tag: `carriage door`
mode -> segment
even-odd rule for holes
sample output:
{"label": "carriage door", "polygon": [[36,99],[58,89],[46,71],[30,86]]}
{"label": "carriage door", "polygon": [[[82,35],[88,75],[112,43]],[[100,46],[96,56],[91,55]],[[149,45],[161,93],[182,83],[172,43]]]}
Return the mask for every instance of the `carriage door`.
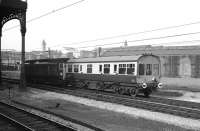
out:
{"label": "carriage door", "polygon": [[64,79],[64,74],[63,76],[64,72],[64,66],[63,68],[64,64],[63,63],[59,63],[59,77],[60,79]]}
{"label": "carriage door", "polygon": [[138,64],[139,67],[138,74],[140,77],[141,78],[143,78],[147,80],[151,80],[153,77],[158,78],[159,76],[159,61],[157,57],[153,56],[143,56],[139,59]]}

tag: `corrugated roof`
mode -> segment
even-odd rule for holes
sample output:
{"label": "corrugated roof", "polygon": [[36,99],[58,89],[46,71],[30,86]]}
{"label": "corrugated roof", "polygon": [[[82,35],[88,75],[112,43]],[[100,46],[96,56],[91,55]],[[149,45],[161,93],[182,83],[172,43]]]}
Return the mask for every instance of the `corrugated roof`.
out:
{"label": "corrugated roof", "polygon": [[151,53],[155,55],[194,55],[192,54],[198,55],[196,54],[200,55],[200,46],[152,46],[148,45],[146,46],[138,46],[122,47],[107,49],[102,55],[103,57],[108,56],[127,55],[138,55],[146,53]]}
{"label": "corrugated roof", "polygon": [[139,57],[143,56],[141,55],[136,55],[132,56],[117,56],[107,57],[103,57],[87,58],[82,58],[72,59],[68,60],[68,62],[75,63],[89,63],[104,62],[121,62],[125,61],[123,62],[133,61],[137,61]]}

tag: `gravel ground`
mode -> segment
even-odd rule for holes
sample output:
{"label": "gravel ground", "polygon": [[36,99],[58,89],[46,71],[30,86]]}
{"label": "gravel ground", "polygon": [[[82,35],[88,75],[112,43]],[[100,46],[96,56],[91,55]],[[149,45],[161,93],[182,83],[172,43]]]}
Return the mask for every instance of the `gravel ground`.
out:
{"label": "gravel ground", "polygon": [[163,97],[172,99],[186,101],[200,103],[200,90],[197,91],[197,89],[194,91],[185,90],[177,89],[179,90],[173,89],[164,89],[166,90],[161,90],[157,92],[154,92],[152,95],[160,97]]}
{"label": "gravel ground", "polygon": [[[192,120],[171,115],[169,115],[133,108],[127,107],[120,105],[91,100],[76,97],[68,95],[51,92],[43,91],[35,89],[31,89],[27,92],[20,92],[12,90],[11,93],[11,97],[17,101],[21,102],[53,112],[57,114],[61,114],[87,123],[98,127],[105,130],[112,131],[181,131],[196,130],[200,130],[200,121],[196,120]],[[1,97],[8,98],[8,90],[0,91]],[[61,105],[57,108],[55,107],[58,102]]]}
{"label": "gravel ground", "polygon": [[184,101],[187,101],[200,103],[200,92],[194,92],[186,91],[182,91],[178,90],[180,91],[176,91],[182,93],[183,95],[179,97],[168,97],[170,98]]}

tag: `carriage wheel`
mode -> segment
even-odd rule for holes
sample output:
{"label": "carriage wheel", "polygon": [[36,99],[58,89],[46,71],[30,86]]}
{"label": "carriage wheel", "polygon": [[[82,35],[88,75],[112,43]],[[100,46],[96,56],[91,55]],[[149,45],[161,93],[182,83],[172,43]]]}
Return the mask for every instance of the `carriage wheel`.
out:
{"label": "carriage wheel", "polygon": [[122,95],[125,94],[125,89],[121,88],[119,88],[118,93]]}
{"label": "carriage wheel", "polygon": [[100,82],[97,82],[96,85],[96,89],[99,90],[101,89],[101,85]]}
{"label": "carriage wheel", "polygon": [[84,84],[82,88],[88,89],[90,85],[90,83],[91,82],[88,81],[84,82]]}
{"label": "carriage wheel", "polygon": [[118,87],[120,86],[116,84],[114,85],[113,86],[114,92],[119,94],[120,87]]}
{"label": "carriage wheel", "polygon": [[131,89],[130,94],[131,96],[136,97],[138,95],[139,91],[138,89]]}
{"label": "carriage wheel", "polygon": [[114,90],[115,93],[119,93],[119,88],[117,87],[115,87]]}
{"label": "carriage wheel", "polygon": [[105,88],[105,84],[102,82],[97,82],[96,85],[96,89],[98,90],[102,90],[102,92]]}

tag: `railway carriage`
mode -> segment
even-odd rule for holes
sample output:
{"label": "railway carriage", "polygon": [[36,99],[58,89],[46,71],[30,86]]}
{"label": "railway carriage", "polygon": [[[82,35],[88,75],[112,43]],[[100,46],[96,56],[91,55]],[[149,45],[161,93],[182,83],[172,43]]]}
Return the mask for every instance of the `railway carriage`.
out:
{"label": "railway carriage", "polygon": [[26,78],[27,82],[32,83],[59,85],[66,88],[91,88],[96,90],[100,90],[116,92],[120,94],[127,94],[135,96],[142,92],[146,96],[148,96],[156,89],[161,87],[161,83],[159,83],[160,73],[160,62],[158,56],[151,55],[145,54],[147,55],[125,56],[102,57],[90,58],[84,58],[70,59],[66,58],[50,59],[32,60],[26,61],[25,70],[26,68]]}
{"label": "railway carriage", "polygon": [[154,89],[155,91],[158,87],[161,88],[162,84],[158,82],[160,77],[160,61],[158,57],[153,55],[149,55],[145,54],[147,55],[125,56],[103,57],[89,58],[69,59],[67,63],[63,64],[63,78],[65,81],[67,86],[77,87],[84,88],[91,88],[99,90],[107,90],[116,92],[122,94],[137,95],[142,92],[145,96],[149,96]]}

